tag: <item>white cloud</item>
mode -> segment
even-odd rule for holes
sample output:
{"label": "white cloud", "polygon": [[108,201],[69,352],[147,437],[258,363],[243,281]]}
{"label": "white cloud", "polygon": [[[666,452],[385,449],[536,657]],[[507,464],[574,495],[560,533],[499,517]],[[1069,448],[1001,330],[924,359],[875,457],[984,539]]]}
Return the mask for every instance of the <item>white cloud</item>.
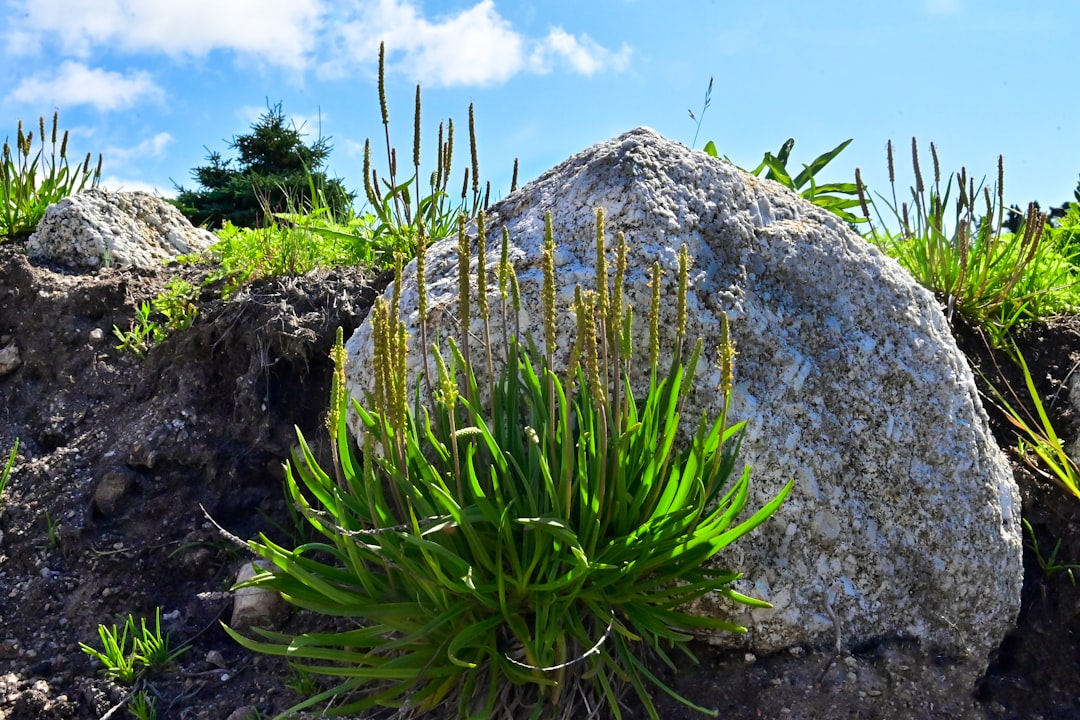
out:
{"label": "white cloud", "polygon": [[318,66],[321,74],[344,76],[360,70],[370,74],[380,42],[385,41],[392,69],[431,86],[491,85],[504,83],[520,72],[546,73],[559,66],[587,76],[606,70],[624,70],[632,53],[626,45],[613,52],[583,34],[574,35],[557,26],[538,39],[525,36],[498,12],[494,0],[479,0],[461,10],[442,14],[426,13],[418,0],[187,0],[183,3],[158,0],[7,0],[8,20],[0,40],[9,56],[57,56],[84,62],[102,52],[151,55],[163,54],[176,59],[205,56],[214,51],[229,51],[260,63],[299,72]]}
{"label": "white cloud", "polygon": [[617,52],[607,50],[585,35],[574,36],[559,28],[552,29],[547,37],[537,40],[528,38],[515,30],[509,22],[498,13],[493,0],[483,0],[460,12],[430,18],[424,17],[413,0],[376,0],[368,3],[353,2],[354,16],[338,24],[339,42],[335,59],[324,66],[322,71],[333,74],[344,74],[354,67],[371,68],[381,41],[386,43],[389,66],[428,86],[489,85],[503,83],[522,71],[549,73],[556,59],[562,59],[574,72],[590,75],[604,69],[623,70],[628,64],[631,50],[625,45]]}
{"label": "white cloud", "polygon": [[559,27],[555,27],[549,33],[547,37],[537,43],[530,60],[530,67],[537,72],[545,73],[551,71],[552,57],[558,57],[567,62],[574,71],[583,75],[590,76],[609,68],[620,72],[628,67],[633,52],[625,42],[617,53],[603,47],[584,34],[579,37],[575,37]]}
{"label": "white cloud", "polygon": [[433,86],[472,85],[489,85],[507,81],[524,66],[524,40],[496,10],[492,0],[483,0],[469,9],[430,20],[422,15],[416,5],[408,0],[375,0],[371,2],[354,2],[350,19],[338,26],[339,48],[335,59],[324,66],[324,71],[334,74],[345,74],[355,66],[370,68],[377,55],[380,42],[386,42],[388,61],[411,77]]}
{"label": "white cloud", "polygon": [[115,147],[108,147],[103,153],[104,157],[108,159],[110,163],[116,162],[125,163],[132,160],[163,157],[166,149],[174,140],[173,136],[166,132],[159,132],[152,137],[146,139],[134,146],[125,148]]}
{"label": "white cloud", "polygon": [[18,54],[34,54],[50,40],[77,57],[86,57],[94,48],[103,46],[130,52],[162,52],[174,57],[188,55],[202,56],[215,49],[225,49],[251,55],[266,63],[284,67],[301,68],[305,66],[321,25],[323,12],[322,0],[187,0],[183,2],[164,2],[160,0],[24,0],[11,3],[13,20],[6,38],[9,51]]}
{"label": "white cloud", "polygon": [[85,104],[107,111],[128,107],[144,97],[160,97],[163,93],[147,73],[141,71],[126,75],[122,73],[87,67],[83,64],[69,60],[63,62],[55,72],[33,75],[22,80],[10,95],[11,99],[20,102],[64,107]]}

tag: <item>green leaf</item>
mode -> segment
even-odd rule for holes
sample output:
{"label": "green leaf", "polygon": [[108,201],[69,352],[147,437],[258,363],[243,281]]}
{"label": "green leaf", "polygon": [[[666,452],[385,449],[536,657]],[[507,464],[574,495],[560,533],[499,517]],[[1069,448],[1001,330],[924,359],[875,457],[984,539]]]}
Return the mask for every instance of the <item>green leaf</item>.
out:
{"label": "green leaf", "polygon": [[[794,187],[797,189],[801,188],[813,178],[851,143],[853,139],[848,139],[837,146],[833,149],[821,155],[808,165],[805,168],[794,180]],[[857,192],[857,188],[852,187],[852,189],[844,192]]]}

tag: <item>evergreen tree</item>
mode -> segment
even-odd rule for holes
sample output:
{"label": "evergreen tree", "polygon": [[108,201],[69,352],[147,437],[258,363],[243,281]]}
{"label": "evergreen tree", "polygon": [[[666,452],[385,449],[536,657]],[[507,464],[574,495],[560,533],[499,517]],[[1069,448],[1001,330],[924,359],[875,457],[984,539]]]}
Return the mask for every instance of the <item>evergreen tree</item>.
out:
{"label": "evergreen tree", "polygon": [[339,179],[328,179],[323,167],[332,147],[326,138],[320,137],[310,145],[305,144],[304,135],[294,123],[287,122],[280,102],[271,107],[252,125],[250,134],[235,136],[227,145],[238,153],[237,159],[224,159],[220,153],[208,150],[207,165],[194,168],[191,174],[200,186],[193,191],[177,185],[176,205],[194,224],[217,228],[226,220],[238,226],[253,227],[273,221],[267,214],[312,208],[311,187],[319,194],[318,204],[328,207],[337,218],[343,216],[350,208],[354,195],[346,192]]}

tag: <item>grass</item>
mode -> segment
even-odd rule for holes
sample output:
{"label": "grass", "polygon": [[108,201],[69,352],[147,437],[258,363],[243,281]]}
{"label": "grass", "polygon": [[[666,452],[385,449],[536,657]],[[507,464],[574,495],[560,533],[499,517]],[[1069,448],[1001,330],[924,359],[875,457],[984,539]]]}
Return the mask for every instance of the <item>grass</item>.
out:
{"label": "grass", "polygon": [[10,137],[5,140],[0,158],[0,241],[29,234],[43,217],[48,206],[66,197],[89,187],[96,187],[101,178],[102,158],[99,154],[96,166],[91,170],[91,156],[88,152],[83,163],[71,166],[67,154],[69,132],[64,131],[58,147],[58,113],[54,113],[48,143],[44,116],[39,119],[37,138],[33,130],[24,133],[23,124],[19,121],[13,148]]}
{"label": "grass", "polygon": [[[1014,344],[1009,346],[1009,355],[1022,372],[1026,387],[1027,403],[1011,386],[1001,390],[988,383],[993,399],[1016,430],[1018,438],[1017,454],[1021,459],[1037,470],[1042,466],[1049,471],[1046,477],[1080,500],[1080,468],[1066,450],[1043,404],[1026,361]],[[1030,405],[1034,407],[1034,414],[1025,409]]]}
{"label": "grass", "polygon": [[3,494],[9,481],[11,473],[13,469],[19,446],[19,440],[16,438],[2,471],[0,471],[0,508],[2,508]]}
{"label": "grass", "polygon": [[957,312],[988,332],[995,346],[1002,346],[1011,332],[1024,323],[1080,308],[1080,289],[1076,283],[1078,248],[1064,243],[1060,236],[1045,232],[1047,217],[1030,204],[1018,232],[1007,232],[1004,223],[1004,167],[999,156],[997,182],[993,188],[976,184],[963,168],[943,183],[935,145],[930,145],[933,164],[932,183],[924,183],[917,141],[912,138],[912,160],[915,182],[908,201],[898,202],[892,142],[886,148],[892,199],[877,196],[898,230],[887,230],[887,220],[878,212],[876,225],[870,213],[867,193],[859,171],[855,170],[862,210],[868,225],[867,238],[906,268],[919,283],[941,297],[949,321]]}
{"label": "grass", "polygon": [[1047,578],[1051,578],[1059,574],[1063,573],[1069,578],[1071,585],[1076,586],[1076,581],[1074,571],[1080,571],[1080,564],[1063,563],[1057,559],[1062,545],[1062,540],[1058,539],[1049,555],[1043,553],[1034,529],[1028,520],[1024,519],[1022,523],[1030,539],[1028,546],[1032,551],[1040,568]]}
{"label": "grass", "polygon": [[148,626],[144,617],[137,626],[133,616],[129,614],[122,627],[99,625],[98,633],[101,644],[101,650],[80,642],[80,647],[84,652],[100,661],[102,665],[102,674],[121,683],[130,685],[147,673],[157,673],[165,669],[189,648],[185,645],[178,648],[172,648],[169,636],[161,631],[161,609],[157,607],[153,626]]}

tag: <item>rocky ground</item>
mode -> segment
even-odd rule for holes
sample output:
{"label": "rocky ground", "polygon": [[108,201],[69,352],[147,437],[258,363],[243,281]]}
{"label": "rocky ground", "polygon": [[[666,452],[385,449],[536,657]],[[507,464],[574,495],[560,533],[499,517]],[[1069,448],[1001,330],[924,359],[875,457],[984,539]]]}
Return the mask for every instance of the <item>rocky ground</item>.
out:
{"label": "rocky ground", "polygon": [[[166,631],[192,648],[168,671],[148,679],[148,687],[158,698],[158,718],[249,720],[271,716],[297,702],[294,678],[279,660],[252,656],[230,640],[217,624],[232,611],[227,590],[247,558],[208,521],[208,515],[241,538],[263,531],[286,543],[291,522],[283,500],[281,466],[295,440],[295,425],[320,446],[331,365],[327,356],[338,325],[348,334],[360,323],[385,279],[347,270],[259,282],[225,302],[213,285],[203,288],[196,323],[150,352],[145,360],[115,349],[112,326],[128,327],[137,303],[153,297],[177,273],[199,284],[206,270],[179,265],[148,271],[105,270],[83,276],[32,264],[19,241],[0,245],[0,454],[21,439],[16,468],[0,503],[0,718],[126,718],[125,689],[99,675],[100,664],[78,649],[80,642],[96,644],[98,623],[122,623],[129,613],[150,619],[160,606]],[[1080,718],[1078,590],[1066,572],[1045,573],[1029,546],[1021,618],[977,688],[954,682],[950,658],[934,657],[907,640],[888,638],[858,646],[796,648],[767,658],[696,647],[702,664],[663,674],[681,693],[729,718]],[[1059,427],[1072,437],[1077,429],[1062,385],[1080,359],[1080,322],[1072,319],[1027,329],[1020,344]],[[1025,512],[1045,556],[1059,540],[1058,560],[1080,562],[1080,503],[1022,464],[1015,465]],[[961,347],[992,378],[995,362],[976,333],[958,328]],[[664,719],[700,717],[665,698],[657,698]],[[1009,449],[1015,444],[1006,423],[993,411],[996,436]],[[998,358],[1016,388],[1023,382]],[[627,717],[643,717],[640,708],[628,706]],[[17,347],[17,362],[4,348]]]}

